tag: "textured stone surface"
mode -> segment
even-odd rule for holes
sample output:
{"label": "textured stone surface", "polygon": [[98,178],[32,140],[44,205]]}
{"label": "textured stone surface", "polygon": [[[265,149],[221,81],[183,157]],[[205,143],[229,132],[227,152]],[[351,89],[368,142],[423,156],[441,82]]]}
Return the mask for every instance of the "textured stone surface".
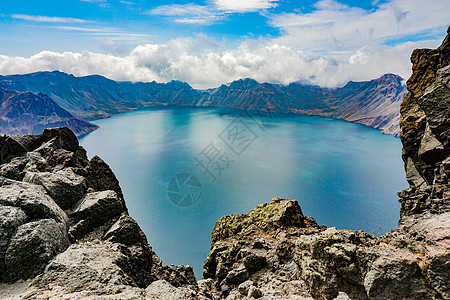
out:
{"label": "textured stone surface", "polygon": [[401,216],[416,214],[424,211],[441,212],[450,210],[450,198],[442,191],[449,190],[448,182],[449,166],[445,161],[450,153],[449,147],[450,137],[450,53],[450,35],[447,35],[441,46],[436,49],[420,49],[413,52],[411,59],[413,66],[413,73],[407,83],[408,92],[401,105],[401,135],[403,146],[403,158],[410,188],[400,193],[400,201],[402,205]]}
{"label": "textured stone surface", "polygon": [[10,240],[6,251],[4,260],[5,264],[5,280],[10,281],[21,279],[26,279],[34,276],[40,273],[48,262],[57,254],[63,251],[68,247],[69,243],[65,224],[58,223],[53,219],[40,219],[42,220],[26,223],[18,227],[16,232]]}
{"label": "textured stone surface", "polygon": [[80,201],[69,213],[70,222],[72,226],[70,230],[71,234],[77,239],[90,232],[94,229],[105,224],[109,221],[113,221],[120,216],[121,213],[125,211],[125,206],[121,199],[120,199],[115,191],[103,191],[101,192],[94,192],[86,194]]}
{"label": "textured stone surface", "polygon": [[306,288],[303,284],[298,282],[299,274],[297,266],[294,262],[294,253],[296,239],[302,236],[320,232],[325,229],[324,225],[319,227],[313,218],[303,216],[301,209],[297,201],[284,199],[277,197],[269,203],[259,205],[248,214],[234,215],[223,217],[216,223],[212,233],[212,248],[204,263],[203,278],[208,279],[213,279],[215,295],[222,298],[231,297],[238,299],[242,293],[243,283],[252,281],[258,290],[255,294],[261,293],[263,297],[280,297],[290,293],[297,296],[308,295]]}
{"label": "textured stone surface", "polygon": [[71,208],[83,197],[87,190],[87,186],[85,178],[76,174],[70,169],[66,169],[53,172],[27,172],[24,177],[23,181],[43,186],[47,192],[60,207],[64,210]]}

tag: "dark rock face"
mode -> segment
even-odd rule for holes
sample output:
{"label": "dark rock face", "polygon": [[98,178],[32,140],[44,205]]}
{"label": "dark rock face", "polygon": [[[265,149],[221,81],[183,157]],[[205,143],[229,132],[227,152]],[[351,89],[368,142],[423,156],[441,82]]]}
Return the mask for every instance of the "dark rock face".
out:
{"label": "dark rock face", "polygon": [[75,134],[67,128],[45,129],[44,134],[33,136],[1,136],[2,164],[0,168],[0,283],[11,283],[20,279],[24,280],[31,279],[29,286],[20,297],[30,298],[45,297],[49,289],[58,290],[53,296],[75,297],[79,292],[94,297],[100,294],[122,294],[118,298],[134,298],[138,295],[146,295],[145,288],[157,280],[163,280],[177,292],[186,295],[197,295],[197,285],[192,268],[188,266],[163,266],[160,260],[152,250],[138,224],[128,215],[119,182],[107,164],[97,157],[87,161],[86,152],[79,145]]}
{"label": "dark rock face", "polygon": [[400,195],[402,205],[401,216],[406,216],[426,211],[438,213],[450,210],[448,178],[450,174],[450,150],[449,145],[450,137],[450,37],[448,34],[440,47],[434,50],[426,49],[415,50],[410,58],[413,64],[413,73],[408,82],[408,93],[401,105],[401,136],[403,144],[403,158],[408,181],[410,185],[410,189],[403,191]]}

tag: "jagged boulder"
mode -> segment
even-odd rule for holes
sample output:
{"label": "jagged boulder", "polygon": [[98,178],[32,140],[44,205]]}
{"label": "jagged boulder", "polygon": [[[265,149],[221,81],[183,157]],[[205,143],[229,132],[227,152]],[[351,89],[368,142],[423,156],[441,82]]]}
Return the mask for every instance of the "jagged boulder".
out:
{"label": "jagged boulder", "polygon": [[68,247],[69,242],[66,225],[62,223],[58,223],[53,219],[40,219],[42,220],[29,222],[18,227],[15,233],[9,241],[8,247],[6,251],[4,260],[5,266],[5,274],[4,279],[7,281],[13,281],[19,279],[26,279],[38,275],[44,268],[47,263],[56,255],[64,251]]}
{"label": "jagged boulder", "polygon": [[27,152],[27,150],[19,143],[13,138],[11,137],[6,137],[3,135],[0,139],[0,147],[1,145],[0,154],[0,163],[6,163],[10,161],[14,158]]}
{"label": "jagged boulder", "polygon": [[[124,270],[131,268],[140,268],[135,263],[134,257],[128,253],[123,245],[109,242],[96,241],[71,245],[67,250],[55,257],[47,266],[43,274],[36,278],[32,284],[38,287],[45,288],[55,286],[63,287],[67,293],[76,292],[87,290],[96,291],[103,293],[113,293],[115,289],[124,289],[125,286],[131,286],[138,287],[138,283],[143,279],[134,276]],[[147,287],[144,282],[144,285],[140,287]],[[145,283],[149,284],[150,280]]]}
{"label": "jagged boulder", "polygon": [[94,230],[95,228],[103,225],[109,221],[115,221],[120,215],[120,214],[126,210],[124,203],[114,191],[104,191],[100,192],[94,192],[86,194],[72,209],[69,214],[71,225],[70,233],[77,239],[81,238],[84,235]]}
{"label": "jagged boulder", "polygon": [[87,191],[87,186],[86,179],[83,177],[74,173],[73,169],[67,168],[67,169],[51,172],[27,172],[24,177],[23,181],[42,186],[58,205],[61,209],[66,210],[74,206],[84,195]]}
{"label": "jagged boulder", "polygon": [[118,181],[115,175],[108,165],[98,156],[94,156],[90,161],[90,162],[86,169],[86,178],[88,182],[88,186],[96,191],[112,190],[116,192],[119,196],[123,198],[123,194]]}
{"label": "jagged boulder", "polygon": [[[269,297],[278,297],[290,290],[295,295],[301,295],[307,293],[303,286],[298,285],[299,274],[294,262],[294,254],[295,242],[298,237],[315,233],[325,230],[326,226],[318,226],[314,219],[304,216],[297,201],[276,197],[269,203],[261,204],[247,214],[232,215],[223,217],[216,223],[212,233],[212,244],[210,252],[205,260],[203,274],[204,279],[213,279],[215,294],[225,297],[240,297],[239,286],[243,283],[250,280],[256,284],[254,294]],[[276,284],[270,285],[260,285],[266,280]]]}

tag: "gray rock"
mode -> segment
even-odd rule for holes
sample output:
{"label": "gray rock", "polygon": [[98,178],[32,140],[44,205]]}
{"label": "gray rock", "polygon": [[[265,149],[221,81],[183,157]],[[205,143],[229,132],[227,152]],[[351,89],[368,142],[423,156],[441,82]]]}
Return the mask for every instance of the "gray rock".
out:
{"label": "gray rock", "polygon": [[254,286],[251,286],[249,289],[248,294],[248,298],[253,298],[257,299],[262,297],[263,296],[263,292],[262,294],[261,290]]}
{"label": "gray rock", "polygon": [[0,272],[1,276],[0,280],[4,282],[5,268],[5,257],[8,246],[11,239],[15,234],[18,227],[26,222],[27,218],[26,214],[19,208],[15,207],[8,206],[4,206],[0,205]]}
{"label": "gray rock", "polygon": [[10,137],[16,141],[27,151],[32,151],[38,147],[42,144],[44,140],[42,136],[40,135],[30,135],[26,134],[22,136],[20,135],[11,135]]}
{"label": "gray rock", "polygon": [[119,182],[109,166],[100,158],[98,156],[94,156],[90,161],[87,169],[86,178],[89,184],[89,187],[94,189],[96,191],[112,190],[116,192],[122,199],[123,197],[122,191],[120,187]]}
{"label": "gray rock", "polygon": [[15,180],[21,181],[22,180],[24,176],[24,172],[23,171],[25,168],[29,160],[26,156],[21,156],[23,157],[17,157],[12,159],[9,163],[1,165],[0,168],[0,176]]}
{"label": "gray rock", "polygon": [[444,160],[446,152],[442,144],[435,136],[431,130],[429,125],[427,122],[426,126],[423,138],[422,138],[418,153],[419,158],[426,162],[430,164],[434,164],[439,161]]}
{"label": "gray rock", "polygon": [[422,277],[421,271],[417,262],[417,258],[413,254],[402,251],[397,252],[389,251],[374,262],[370,270],[365,277],[364,286],[367,294],[370,299],[386,299],[390,298],[399,299],[434,299],[434,294],[426,285]]}
{"label": "gray rock", "polygon": [[59,223],[68,223],[67,215],[61,209],[45,192],[45,191],[42,187],[30,184],[7,179],[0,177],[0,204],[6,206],[20,207],[27,215],[31,219],[45,219],[50,218],[54,219]]}
{"label": "gray rock", "polygon": [[47,192],[60,207],[64,210],[70,209],[83,197],[87,190],[87,184],[85,178],[76,174],[69,168],[52,173],[48,172],[27,172],[24,177],[23,181],[43,186]]}
{"label": "gray rock", "polygon": [[120,251],[120,247],[116,244],[108,242],[88,242],[79,244],[73,244],[65,251],[54,258],[47,266],[43,274],[38,277],[33,281],[32,285],[39,288],[45,288],[46,286],[63,288],[66,293],[94,290],[105,293],[110,293],[116,288],[124,285],[137,286],[133,278],[124,272],[120,266],[130,260]]}
{"label": "gray rock", "polygon": [[156,300],[179,300],[198,299],[193,297],[196,295],[195,291],[187,291],[184,289],[175,287],[168,282],[164,280],[157,280],[148,286],[145,291],[147,299]]}
{"label": "gray rock", "polygon": [[248,295],[250,287],[251,287],[255,284],[252,281],[248,280],[242,283],[238,286],[238,290],[241,294],[245,296]]}
{"label": "gray rock", "polygon": [[72,226],[70,231],[73,236],[77,239],[82,237],[85,234],[92,231],[96,227],[103,225],[108,221],[112,221],[116,218],[118,218],[125,209],[123,202],[118,196],[116,192],[109,190],[110,191],[94,192],[86,194],[69,214]]}
{"label": "gray rock", "polygon": [[203,295],[208,298],[211,298],[213,293],[215,289],[215,285],[213,280],[210,278],[206,279],[199,280],[197,283],[199,288],[199,294]]}
{"label": "gray rock", "polygon": [[168,266],[168,265],[157,267],[154,272],[157,278],[160,279],[165,280],[175,287],[188,286],[197,286],[197,281],[195,277],[194,272],[192,267],[188,265],[176,266],[172,265]]}
{"label": "gray rock", "polygon": [[79,143],[77,138],[75,134],[71,130],[66,127],[59,127],[57,128],[51,128],[45,129],[42,135],[44,142],[47,142],[51,140],[55,141],[58,148],[73,152],[77,151],[79,147]]}
{"label": "gray rock", "polygon": [[9,281],[14,281],[18,279],[28,279],[42,272],[47,263],[56,255],[64,250],[68,247],[69,243],[65,224],[58,223],[52,219],[43,219],[21,225],[15,234],[11,239],[7,248],[5,258],[5,270],[6,272],[4,280]]}
{"label": "gray rock", "polygon": [[118,221],[105,233],[104,238],[106,240],[117,243],[121,243],[129,246],[138,243],[148,244],[145,235],[138,225],[136,221],[123,212]]}

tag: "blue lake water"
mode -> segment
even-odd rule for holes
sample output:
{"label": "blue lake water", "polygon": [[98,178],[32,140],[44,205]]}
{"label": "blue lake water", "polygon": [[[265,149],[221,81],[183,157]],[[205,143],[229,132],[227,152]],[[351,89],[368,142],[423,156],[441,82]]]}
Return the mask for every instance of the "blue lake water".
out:
{"label": "blue lake water", "polygon": [[[89,157],[99,155],[110,165],[118,178],[124,193],[129,212],[139,223],[154,250],[162,259],[165,264],[188,264],[193,266],[197,277],[201,279],[202,265],[209,251],[211,231],[216,221],[223,215],[248,212],[258,204],[266,202],[277,196],[298,200],[305,215],[313,216],[318,223],[345,229],[364,230],[370,233],[380,234],[396,227],[399,216],[399,206],[396,193],[407,186],[401,158],[401,143],[399,139],[368,127],[339,120],[309,116],[248,116],[242,112],[234,110],[206,108],[155,107],[112,116],[95,122],[101,128],[80,138],[80,143],[87,149]],[[172,180],[170,196],[167,187]],[[180,194],[184,200],[179,204]],[[182,183],[190,177],[186,185]]]}

